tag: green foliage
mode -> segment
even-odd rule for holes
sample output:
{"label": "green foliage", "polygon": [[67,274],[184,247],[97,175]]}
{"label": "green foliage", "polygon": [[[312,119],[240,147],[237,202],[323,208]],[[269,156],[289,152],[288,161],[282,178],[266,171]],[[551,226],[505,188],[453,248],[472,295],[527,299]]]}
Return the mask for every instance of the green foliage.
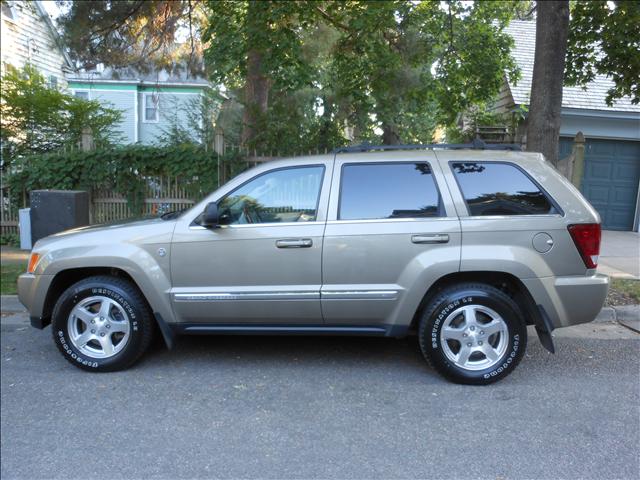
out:
{"label": "green foliage", "polygon": [[214,82],[223,83],[230,89],[241,88],[247,75],[249,50],[262,53],[262,74],[268,77],[276,90],[293,90],[308,84],[311,78],[312,72],[302,55],[302,40],[305,30],[311,27],[313,9],[307,2],[289,1],[258,1],[208,0],[208,24],[203,33],[203,41],[211,43],[205,52],[205,59]]}
{"label": "green foliage", "polygon": [[[214,80],[234,89],[247,87],[249,54],[257,52],[262,60],[260,74],[267,79],[269,106],[264,110],[252,146],[267,150],[284,140],[290,144],[285,149],[304,149],[310,140],[330,148],[344,143],[343,130],[346,125],[355,133],[354,141],[379,141],[381,135],[385,143],[430,141],[437,123],[451,123],[458,113],[473,104],[487,101],[500,90],[505,72],[513,79],[519,74],[509,51],[513,40],[502,30],[510,19],[522,13],[524,3],[511,1],[468,2],[453,0],[448,2],[396,0],[378,1],[351,0],[346,2],[212,1],[208,3],[209,26],[203,37],[210,43],[205,53]],[[251,90],[244,89],[238,98],[248,109],[252,106]],[[315,140],[313,132],[321,132]]]}
{"label": "green foliage", "polygon": [[[100,149],[89,152],[78,151],[38,154],[22,158],[14,173],[10,175],[7,182],[12,192],[30,191],[36,189],[80,189],[89,191],[110,189],[126,197],[133,212],[141,212],[145,193],[150,177],[167,176],[179,179],[180,184],[194,200],[202,197],[217,187],[218,156],[199,145],[185,144],[171,147],[157,147],[137,145],[108,149]],[[238,155],[231,154],[220,159],[226,171],[234,174],[245,165],[239,161]]]}
{"label": "green foliage", "polygon": [[[199,39],[201,26],[204,19],[202,1],[196,0],[82,0],[67,2],[69,7],[57,20],[63,39],[73,60],[89,70],[100,63],[116,68],[132,68],[145,73],[155,70],[164,69],[171,72],[187,71],[193,74],[203,74],[201,43]],[[187,41],[182,40],[184,36],[188,36]]]}
{"label": "green foliage", "polygon": [[121,112],[103,105],[97,101],[87,101],[48,87],[44,78],[33,66],[27,64],[20,70],[9,66],[2,80],[0,99],[2,151],[4,163],[9,163],[14,158],[23,155],[53,151],[65,147],[74,147],[80,142],[83,129],[88,128],[92,133],[96,145],[105,146],[118,139],[113,127],[123,118]]}
{"label": "green foliage", "polygon": [[566,66],[565,83],[572,85],[585,85],[599,75],[610,76],[615,85],[607,92],[606,103],[612,106],[613,100],[628,95],[634,104],[640,103],[640,35],[639,31],[640,19],[640,2],[635,0],[627,1],[587,1],[581,0],[572,3]]}
{"label": "green foliage", "polygon": [[26,265],[2,265],[0,268],[0,290],[3,295],[9,295],[17,293],[17,282],[18,276],[26,271]]}
{"label": "green foliage", "polygon": [[0,245],[5,245],[15,247],[19,246],[19,238],[17,234],[13,233],[8,233],[4,234],[0,234]]}

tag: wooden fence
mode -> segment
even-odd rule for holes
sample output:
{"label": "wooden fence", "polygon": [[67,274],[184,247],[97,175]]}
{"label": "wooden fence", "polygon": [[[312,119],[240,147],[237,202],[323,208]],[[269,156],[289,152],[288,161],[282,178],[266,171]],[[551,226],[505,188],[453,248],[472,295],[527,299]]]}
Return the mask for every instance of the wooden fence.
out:
{"label": "wooden fence", "polygon": [[[192,198],[180,185],[179,179],[170,177],[146,177],[146,189],[142,213],[143,216],[156,216],[171,211],[188,208],[194,204],[197,199]],[[126,198],[111,190],[98,190],[91,193],[90,223],[95,224],[106,223],[141,215],[138,213],[132,212]]]}
{"label": "wooden fence", "polygon": [[[166,212],[190,207],[200,199],[190,196],[185,189],[181,187],[181,180],[176,177],[145,177],[147,187],[144,200],[142,215],[159,215]],[[96,224],[107,223],[141,215],[132,211],[126,198],[112,190],[103,190],[99,189],[90,192],[90,224]],[[18,235],[18,209],[29,207],[29,199],[28,192],[24,191],[13,197],[6,183],[9,174],[2,172],[1,177],[0,232],[1,236]],[[265,162],[280,158],[279,153],[258,154],[254,151],[225,145],[226,152],[238,152],[243,158],[240,165],[232,166],[219,163],[218,168],[218,179],[223,184],[238,172]],[[294,156],[323,153],[322,151],[309,151]]]}

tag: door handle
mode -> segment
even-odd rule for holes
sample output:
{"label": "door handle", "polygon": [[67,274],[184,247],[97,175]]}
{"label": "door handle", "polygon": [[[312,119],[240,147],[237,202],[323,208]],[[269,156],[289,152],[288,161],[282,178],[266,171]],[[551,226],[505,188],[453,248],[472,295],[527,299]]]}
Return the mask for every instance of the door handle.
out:
{"label": "door handle", "polygon": [[449,234],[421,234],[419,235],[413,235],[411,238],[412,243],[419,244],[426,244],[449,243]]}
{"label": "door handle", "polygon": [[313,244],[312,239],[306,238],[297,239],[291,238],[293,239],[281,239],[276,241],[276,248],[310,248]]}

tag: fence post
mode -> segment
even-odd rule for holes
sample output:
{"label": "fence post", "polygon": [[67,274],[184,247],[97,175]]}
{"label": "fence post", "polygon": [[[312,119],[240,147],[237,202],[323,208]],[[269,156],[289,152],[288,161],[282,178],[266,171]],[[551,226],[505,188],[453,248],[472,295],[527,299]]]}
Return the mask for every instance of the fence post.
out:
{"label": "fence post", "polygon": [[95,148],[94,140],[92,131],[90,127],[85,127],[82,129],[81,140],[81,150],[86,152],[89,151],[93,151]]}
{"label": "fence post", "polygon": [[573,185],[580,189],[582,179],[584,172],[585,148],[585,139],[583,134],[580,130],[575,137],[572,152],[574,156],[574,161],[572,175],[570,179]]}

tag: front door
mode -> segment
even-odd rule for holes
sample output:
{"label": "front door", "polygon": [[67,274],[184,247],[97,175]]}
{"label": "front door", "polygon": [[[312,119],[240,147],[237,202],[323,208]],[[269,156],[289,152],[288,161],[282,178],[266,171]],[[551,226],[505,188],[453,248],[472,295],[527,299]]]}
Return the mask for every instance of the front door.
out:
{"label": "front door", "polygon": [[320,161],[309,165],[265,169],[217,200],[221,226],[212,230],[198,226],[198,219],[185,219],[176,226],[171,254],[172,284],[171,296],[178,321],[185,323],[289,325],[294,324],[322,324],[320,301],[322,236],[325,224],[325,209],[321,207],[321,200],[326,198],[331,175],[331,162]]}

